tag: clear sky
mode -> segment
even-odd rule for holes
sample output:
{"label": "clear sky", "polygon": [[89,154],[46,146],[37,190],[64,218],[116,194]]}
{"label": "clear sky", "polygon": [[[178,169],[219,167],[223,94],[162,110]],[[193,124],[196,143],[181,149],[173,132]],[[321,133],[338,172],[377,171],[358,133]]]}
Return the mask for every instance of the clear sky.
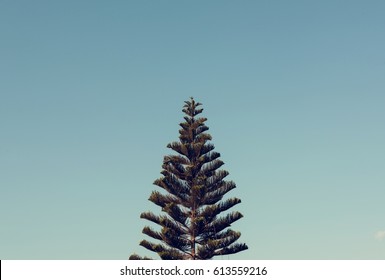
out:
{"label": "clear sky", "polygon": [[179,124],[183,119],[182,104],[192,96],[203,105],[214,144],[237,187],[227,195],[242,198],[242,203],[235,208],[246,216],[232,227],[242,232],[241,241],[248,244],[250,250],[228,257],[232,259],[385,259],[385,1],[102,1],[0,0],[0,259],[126,259],[132,253],[157,257],[137,244],[144,238],[142,227],[151,223],[139,219],[140,212],[149,210],[160,213],[147,199],[156,186],[151,184],[160,174],[163,157],[171,152],[165,145],[178,139]]}

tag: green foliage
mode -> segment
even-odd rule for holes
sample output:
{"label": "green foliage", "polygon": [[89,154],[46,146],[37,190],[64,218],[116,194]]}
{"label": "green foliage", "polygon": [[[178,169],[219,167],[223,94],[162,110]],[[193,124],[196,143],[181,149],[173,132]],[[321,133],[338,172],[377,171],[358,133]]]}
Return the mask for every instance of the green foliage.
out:
{"label": "green foliage", "polygon": [[[220,154],[214,151],[214,145],[208,142],[212,139],[205,124],[206,118],[197,117],[203,110],[200,104],[192,98],[184,104],[183,111],[186,115],[179,131],[179,141],[170,143],[166,146],[178,154],[164,156],[162,168],[162,177],[154,181],[154,185],[161,187],[162,191],[153,191],[148,199],[160,207],[164,213],[163,215],[156,215],[150,212],[143,212],[140,217],[152,222],[162,228],[159,232],[148,226],[144,227],[142,232],[153,239],[160,241],[160,245],[146,240],[141,241],[140,245],[158,254],[161,259],[175,260],[182,259],[192,259],[196,260],[209,259],[215,256],[233,254],[248,249],[247,245],[243,243],[236,243],[242,234],[230,229],[231,224],[243,217],[241,213],[237,212],[223,213],[241,202],[237,197],[223,200],[223,196],[236,187],[235,182],[223,180],[228,175],[227,171],[218,169],[224,164],[219,158]],[[146,259],[135,254],[130,256],[130,259]]]}

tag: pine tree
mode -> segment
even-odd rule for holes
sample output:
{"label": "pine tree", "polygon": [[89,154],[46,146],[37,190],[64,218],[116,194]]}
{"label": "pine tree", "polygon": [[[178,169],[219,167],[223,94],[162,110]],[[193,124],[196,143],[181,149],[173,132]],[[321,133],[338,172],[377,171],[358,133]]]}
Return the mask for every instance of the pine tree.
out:
{"label": "pine tree", "polygon": [[[235,182],[223,180],[230,173],[219,169],[224,163],[219,159],[220,154],[214,151],[214,145],[209,142],[212,138],[207,132],[208,128],[205,124],[208,118],[197,117],[203,110],[192,97],[190,101],[186,101],[182,111],[187,115],[183,118],[186,122],[180,123],[179,141],[170,143],[167,147],[175,151],[177,155],[168,155],[164,157],[162,168],[162,177],[154,181],[154,185],[160,187],[163,191],[153,191],[148,199],[162,208],[164,214],[156,215],[151,212],[143,212],[140,217],[161,226],[161,231],[159,232],[148,226],[144,226],[143,233],[156,240],[161,242],[157,244],[146,240],[141,241],[140,245],[158,254],[161,259],[169,259],[173,260],[184,259],[202,260],[211,258],[215,256],[232,254],[248,249],[247,245],[243,243],[236,243],[242,233],[230,229],[231,224],[244,216],[238,212],[222,213],[241,202],[240,198],[231,198],[223,200],[224,195],[236,187]],[[135,254],[130,256],[130,259],[144,259]]]}

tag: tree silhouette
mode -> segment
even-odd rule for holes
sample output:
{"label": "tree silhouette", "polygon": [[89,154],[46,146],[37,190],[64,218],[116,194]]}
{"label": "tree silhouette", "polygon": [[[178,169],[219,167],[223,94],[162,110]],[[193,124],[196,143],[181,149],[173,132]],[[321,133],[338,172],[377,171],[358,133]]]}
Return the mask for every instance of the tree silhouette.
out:
{"label": "tree silhouette", "polygon": [[[247,245],[243,243],[236,243],[242,233],[230,229],[231,224],[244,216],[239,212],[222,213],[241,202],[240,198],[231,198],[223,200],[224,195],[236,187],[235,182],[223,180],[230,173],[219,169],[224,163],[219,159],[220,154],[214,151],[214,145],[209,142],[212,138],[207,132],[208,128],[205,124],[208,118],[197,117],[203,110],[200,104],[192,98],[184,104],[183,111],[186,115],[179,131],[179,142],[169,143],[167,147],[178,153],[174,155],[168,155],[164,157],[162,168],[162,177],[156,180],[153,184],[164,190],[152,192],[148,200],[161,207],[164,214],[156,215],[151,212],[145,212],[140,215],[141,218],[151,221],[161,227],[160,233],[149,226],[144,227],[142,232],[152,238],[161,242],[157,244],[146,240],[141,240],[140,245],[158,254],[161,259],[177,260],[184,259],[202,260],[211,258],[215,256],[232,254],[248,249]],[[149,259],[134,254],[128,259]]]}

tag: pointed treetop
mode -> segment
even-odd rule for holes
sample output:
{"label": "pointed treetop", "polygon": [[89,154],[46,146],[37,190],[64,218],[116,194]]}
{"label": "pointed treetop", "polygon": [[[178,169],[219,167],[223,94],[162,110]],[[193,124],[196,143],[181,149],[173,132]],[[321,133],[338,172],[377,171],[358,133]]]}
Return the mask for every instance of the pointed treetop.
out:
{"label": "pointed treetop", "polygon": [[196,108],[202,105],[202,103],[196,102],[195,101],[193,97],[190,97],[190,101],[185,101],[184,109],[182,111],[187,115],[192,118],[199,114],[203,111],[203,108],[199,108],[199,109]]}

